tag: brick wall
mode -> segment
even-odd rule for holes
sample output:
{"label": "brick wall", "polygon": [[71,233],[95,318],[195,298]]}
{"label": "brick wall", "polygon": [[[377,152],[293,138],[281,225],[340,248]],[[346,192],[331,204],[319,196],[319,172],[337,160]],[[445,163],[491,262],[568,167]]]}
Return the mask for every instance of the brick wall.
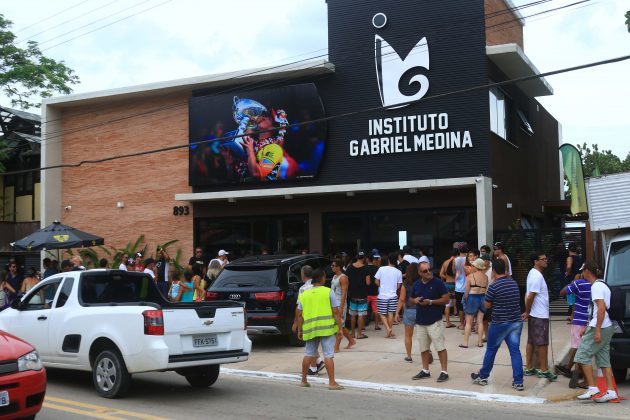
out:
{"label": "brick wall", "polygon": [[[120,248],[144,233],[150,254],[155,251],[156,244],[175,239],[180,241],[173,246],[173,257],[177,248],[182,248],[184,260],[191,256],[193,235],[192,204],[188,216],[173,216],[173,206],[187,204],[174,201],[174,194],[191,192],[188,184],[188,148],[82,166],[62,170],[62,207],[71,206],[71,211],[62,210],[62,223],[105,237],[105,244]],[[62,116],[63,144],[63,164],[74,163],[88,159],[97,159],[188,143],[188,93],[129,101],[109,102],[105,105],[82,106],[63,110]],[[71,132],[78,128],[169,105],[175,106],[153,113],[75,132]],[[125,206],[122,210],[115,205],[121,200]],[[52,142],[61,140],[53,137]]]}
{"label": "brick wall", "polygon": [[514,13],[506,12],[496,15],[493,14],[509,9],[504,0],[485,0],[484,5],[486,20],[486,45],[497,45],[511,43],[515,43],[524,49],[523,36],[523,27]]}

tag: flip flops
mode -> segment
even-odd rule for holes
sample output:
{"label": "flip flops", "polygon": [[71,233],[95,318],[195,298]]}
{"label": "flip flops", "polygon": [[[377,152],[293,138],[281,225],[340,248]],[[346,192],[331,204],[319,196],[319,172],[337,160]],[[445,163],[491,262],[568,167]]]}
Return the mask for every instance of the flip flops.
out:
{"label": "flip flops", "polygon": [[330,390],[341,390],[346,389],[342,386],[337,384],[338,385],[330,386],[327,388]]}
{"label": "flip flops", "polygon": [[459,344],[459,347],[462,348],[466,348],[467,350],[468,346],[461,344]]}
{"label": "flip flops", "polygon": [[363,339],[368,338],[368,336],[364,334],[361,334],[363,335],[357,337],[357,339]]}

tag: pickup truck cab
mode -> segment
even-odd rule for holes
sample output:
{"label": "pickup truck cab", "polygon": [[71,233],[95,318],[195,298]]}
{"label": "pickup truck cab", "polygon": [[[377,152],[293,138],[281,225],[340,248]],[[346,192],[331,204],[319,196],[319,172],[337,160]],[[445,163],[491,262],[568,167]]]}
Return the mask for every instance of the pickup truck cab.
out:
{"label": "pickup truck cab", "polygon": [[240,362],[248,359],[251,349],[251,342],[246,335],[246,317],[243,306],[239,302],[221,301],[178,303],[170,302],[163,297],[150,277],[143,273],[101,269],[85,271],[73,271],[54,275],[37,284],[20,300],[15,300],[11,308],[0,313],[0,328],[31,343],[37,350],[45,367],[91,371],[95,388],[102,397],[111,398],[122,396],[130,385],[131,374],[154,371],[175,371],[184,376],[193,387],[210,387],[218,377],[220,364]]}

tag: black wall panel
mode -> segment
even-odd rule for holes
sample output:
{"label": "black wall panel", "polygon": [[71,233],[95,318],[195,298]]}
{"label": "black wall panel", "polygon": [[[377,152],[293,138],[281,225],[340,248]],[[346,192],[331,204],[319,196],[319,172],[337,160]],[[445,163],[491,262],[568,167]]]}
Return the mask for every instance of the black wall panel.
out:
{"label": "black wall panel", "polygon": [[[328,122],[328,138],[323,162],[318,176],[311,180],[273,182],[255,186],[247,185],[241,188],[264,188],[443,178],[484,175],[489,175],[490,167],[488,94],[485,90],[433,99],[429,97],[485,84],[488,80],[485,46],[484,0],[328,0],[329,61],[335,65],[335,75],[315,81],[328,117],[382,105],[379,90],[375,57],[375,35],[379,35],[404,58],[424,36],[427,41],[430,64],[429,69],[413,69],[402,78],[418,73],[428,77],[429,90],[420,102],[402,108],[381,110],[335,119]],[[449,127],[442,132],[458,131],[462,137],[469,131],[473,147],[356,156],[350,156],[350,140],[370,139],[368,128],[369,120],[439,113],[448,113]],[[371,21],[377,12],[387,15],[387,25],[377,29]],[[409,146],[413,147],[414,135],[431,133],[430,129],[423,133],[406,133]],[[238,187],[194,188],[195,192],[239,188]],[[401,92],[414,93],[414,86],[405,87],[403,82]],[[382,60],[397,58],[392,55]]]}

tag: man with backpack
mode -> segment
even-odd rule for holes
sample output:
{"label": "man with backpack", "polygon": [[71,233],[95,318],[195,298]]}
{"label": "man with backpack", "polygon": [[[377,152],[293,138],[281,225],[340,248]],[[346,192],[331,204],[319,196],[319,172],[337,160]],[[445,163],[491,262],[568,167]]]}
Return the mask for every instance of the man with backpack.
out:
{"label": "man with backpack", "polygon": [[[591,283],[591,294],[590,319],[587,329],[583,336],[575,357],[575,362],[579,364],[583,372],[588,385],[588,390],[576,398],[580,400],[592,399],[596,402],[601,403],[619,399],[613,385],[613,375],[610,360],[610,342],[614,333],[614,329],[608,311],[611,305],[611,289],[598,277],[599,271],[597,264],[591,260],[584,263],[583,274],[584,279]],[[593,372],[592,360],[595,356],[597,366],[601,369],[605,377],[608,391],[604,392],[599,392]]]}

